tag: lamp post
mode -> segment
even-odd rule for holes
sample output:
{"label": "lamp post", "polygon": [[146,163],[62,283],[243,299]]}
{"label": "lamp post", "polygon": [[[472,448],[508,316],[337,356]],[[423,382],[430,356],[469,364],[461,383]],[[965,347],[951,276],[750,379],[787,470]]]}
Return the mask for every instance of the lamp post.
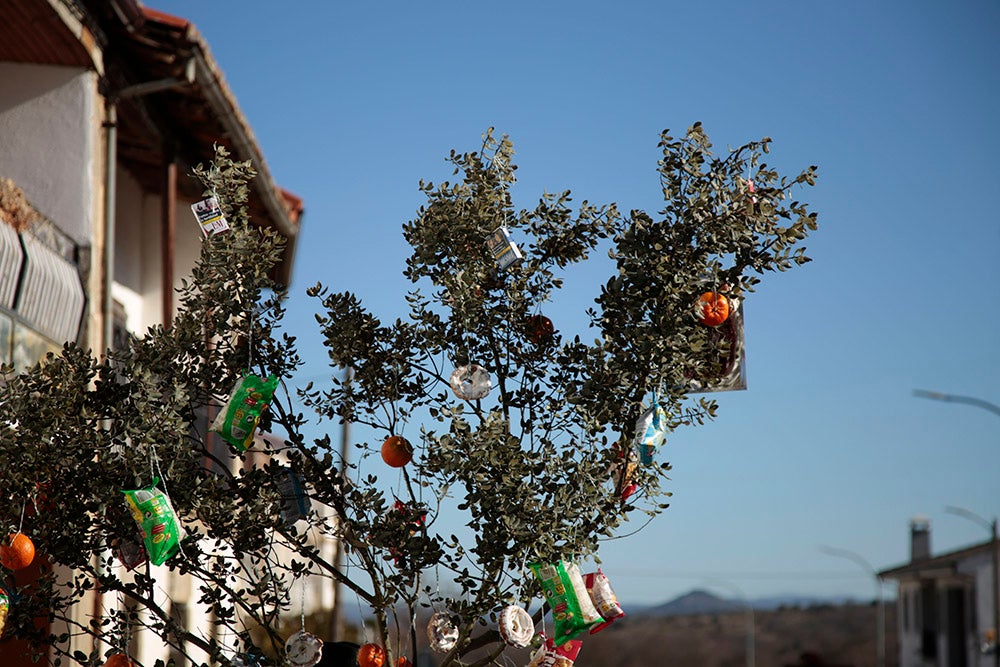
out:
{"label": "lamp post", "polygon": [[877,604],[876,635],[876,667],[885,667],[885,613],[881,578],[871,564],[859,554],[849,550],[824,545],[819,547],[820,551],[829,555],[845,558],[861,566],[866,572],[872,576],[874,581]]}
{"label": "lamp post", "polygon": [[[990,531],[992,539],[992,582],[991,591],[993,606],[994,645],[993,650],[995,667],[1000,667],[1000,589],[1000,545],[997,528],[997,519],[989,522],[981,517],[961,508],[946,508],[946,510],[980,523]],[[917,397],[946,402],[952,402],[970,405],[984,409],[1000,416],[1000,406],[979,398],[915,389],[913,393]]]}
{"label": "lamp post", "polygon": [[713,585],[717,585],[728,589],[736,594],[744,605],[746,609],[746,621],[747,625],[746,638],[746,667],[755,667],[755,624],[753,607],[750,601],[741,589],[733,583],[726,580],[716,579],[712,579],[706,584]]}
{"label": "lamp post", "polygon": [[1000,614],[998,614],[998,593],[997,589],[998,571],[1000,571],[1000,542],[998,542],[998,527],[996,518],[990,521],[966,509],[953,506],[946,506],[945,511],[968,519],[985,527],[991,536],[992,546],[993,585],[992,590],[992,595],[994,622],[994,644],[993,651],[995,664],[1000,666],[1000,619]]}

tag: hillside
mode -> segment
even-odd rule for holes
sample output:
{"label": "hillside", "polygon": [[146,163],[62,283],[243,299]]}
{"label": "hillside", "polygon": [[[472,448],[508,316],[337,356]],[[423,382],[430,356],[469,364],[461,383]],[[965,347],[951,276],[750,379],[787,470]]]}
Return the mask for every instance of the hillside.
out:
{"label": "hillside", "polygon": [[[746,659],[747,616],[745,611],[666,616],[634,615],[623,619],[597,635],[587,637],[576,667],[745,667]],[[771,667],[801,664],[802,654],[810,653],[821,658],[823,662],[810,664],[862,667],[875,667],[876,605],[845,604],[758,611],[754,615],[756,665]],[[886,666],[897,666],[895,607],[886,603]]]}

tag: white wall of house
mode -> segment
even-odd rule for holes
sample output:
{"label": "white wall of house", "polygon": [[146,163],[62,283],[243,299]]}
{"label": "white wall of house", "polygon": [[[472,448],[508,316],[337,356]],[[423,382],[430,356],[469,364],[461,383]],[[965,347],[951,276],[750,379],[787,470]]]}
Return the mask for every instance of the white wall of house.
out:
{"label": "white wall of house", "polygon": [[89,243],[95,217],[98,213],[101,189],[95,186],[99,181],[100,114],[104,111],[98,108],[97,75],[93,72],[77,68],[0,62],[0,155],[0,176],[11,178],[25,193],[35,207],[79,243]]}

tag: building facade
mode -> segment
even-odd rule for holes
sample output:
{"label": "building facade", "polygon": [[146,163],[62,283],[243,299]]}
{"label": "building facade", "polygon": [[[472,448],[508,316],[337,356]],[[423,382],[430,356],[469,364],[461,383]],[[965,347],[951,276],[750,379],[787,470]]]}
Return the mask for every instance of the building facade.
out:
{"label": "building facade", "polygon": [[[226,146],[235,160],[250,160],[258,174],[251,186],[250,214],[254,223],[273,228],[286,238],[285,253],[273,276],[279,283],[289,283],[303,205],[299,198],[275,184],[259,146],[204,39],[190,22],[144,6],[136,0],[0,0],[0,361],[23,371],[71,340],[99,355],[129,333],[139,335],[156,324],[168,324],[176,311],[173,292],[188,275],[200,254],[201,232],[188,207],[203,197],[200,185],[187,175],[194,165],[211,163],[215,144]],[[154,570],[173,612],[194,627],[211,627],[188,581],[162,567]],[[134,656],[146,665],[170,656],[157,638],[137,638],[133,641]],[[0,665],[31,664],[22,645],[6,640],[0,642]],[[78,637],[71,649],[88,653],[95,647],[93,639]],[[117,601],[97,599],[91,607],[98,610]]]}
{"label": "building facade", "polygon": [[999,545],[993,540],[937,555],[931,553],[929,520],[918,518],[911,521],[911,559],[909,563],[880,572],[880,577],[898,582],[898,627],[900,667],[991,667],[995,665],[995,596],[1000,594],[994,572],[994,555]]}

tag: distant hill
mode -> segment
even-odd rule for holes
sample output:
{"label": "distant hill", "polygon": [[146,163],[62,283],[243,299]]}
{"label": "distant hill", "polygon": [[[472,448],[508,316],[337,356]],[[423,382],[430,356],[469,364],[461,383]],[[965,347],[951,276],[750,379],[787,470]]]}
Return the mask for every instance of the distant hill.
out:
{"label": "distant hill", "polygon": [[[663,604],[633,610],[632,614],[645,616],[664,617],[683,615],[723,613],[742,610],[746,607],[743,601],[723,598],[701,589],[695,589]],[[842,605],[852,601],[844,597],[830,598],[813,597],[789,594],[752,599],[750,603],[754,610],[775,610],[783,607],[792,608],[802,608],[820,605]]]}

